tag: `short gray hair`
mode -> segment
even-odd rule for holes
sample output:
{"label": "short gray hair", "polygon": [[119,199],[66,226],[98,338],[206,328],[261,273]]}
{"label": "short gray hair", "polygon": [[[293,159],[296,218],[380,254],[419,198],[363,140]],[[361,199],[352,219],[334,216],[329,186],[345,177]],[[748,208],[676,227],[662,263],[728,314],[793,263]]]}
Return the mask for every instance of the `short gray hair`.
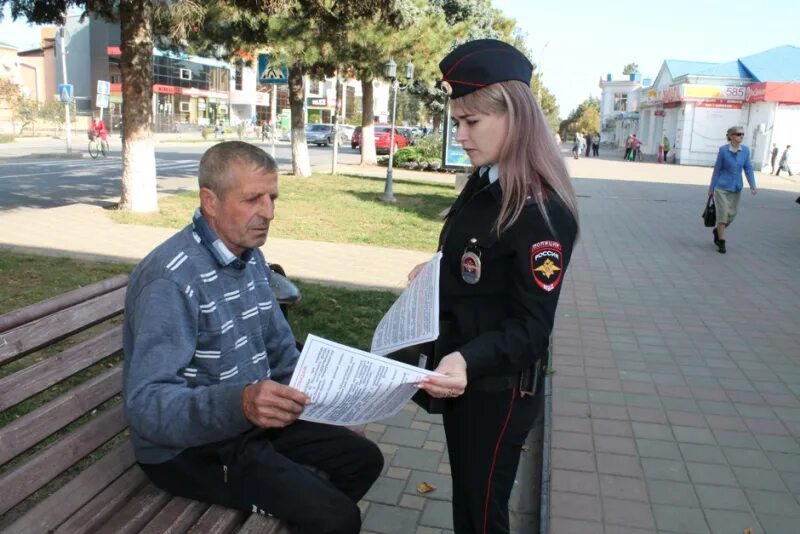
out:
{"label": "short gray hair", "polygon": [[729,136],[734,133],[744,132],[744,131],[743,127],[739,126],[733,126],[727,129],[726,136]]}
{"label": "short gray hair", "polygon": [[230,141],[217,144],[206,151],[201,158],[198,173],[198,179],[199,187],[209,189],[215,193],[218,197],[222,198],[232,186],[231,164],[235,162],[253,165],[270,173],[277,172],[277,162],[266,152],[257,146],[241,141]]}

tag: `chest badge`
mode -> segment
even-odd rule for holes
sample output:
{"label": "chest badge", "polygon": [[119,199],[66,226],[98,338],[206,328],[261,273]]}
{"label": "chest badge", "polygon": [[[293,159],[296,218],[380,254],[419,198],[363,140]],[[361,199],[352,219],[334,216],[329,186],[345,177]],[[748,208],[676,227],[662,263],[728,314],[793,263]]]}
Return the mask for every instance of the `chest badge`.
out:
{"label": "chest badge", "polygon": [[465,283],[472,285],[476,284],[480,281],[482,268],[481,263],[481,253],[477,245],[477,240],[472,238],[469,245],[465,249],[461,258],[461,276]]}

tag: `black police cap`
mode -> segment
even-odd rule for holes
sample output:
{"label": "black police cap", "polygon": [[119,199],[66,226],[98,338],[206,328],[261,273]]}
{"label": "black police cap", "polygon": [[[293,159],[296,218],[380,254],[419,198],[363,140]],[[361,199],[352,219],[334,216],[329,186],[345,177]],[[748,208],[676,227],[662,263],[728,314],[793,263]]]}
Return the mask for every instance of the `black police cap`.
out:
{"label": "black police cap", "polygon": [[511,80],[518,80],[529,84],[532,76],[533,66],[529,60],[516,48],[504,42],[493,39],[482,39],[468,42],[459,46],[447,55],[439,64],[442,75],[441,88],[453,98],[459,98],[491,84]]}

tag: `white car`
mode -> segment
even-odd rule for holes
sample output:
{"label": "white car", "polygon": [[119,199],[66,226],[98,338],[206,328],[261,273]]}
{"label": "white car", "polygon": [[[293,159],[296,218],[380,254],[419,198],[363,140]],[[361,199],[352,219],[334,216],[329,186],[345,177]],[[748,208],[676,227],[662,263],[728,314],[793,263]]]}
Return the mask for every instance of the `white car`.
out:
{"label": "white car", "polygon": [[340,141],[342,145],[350,144],[352,139],[352,135],[356,127],[349,125],[339,125]]}

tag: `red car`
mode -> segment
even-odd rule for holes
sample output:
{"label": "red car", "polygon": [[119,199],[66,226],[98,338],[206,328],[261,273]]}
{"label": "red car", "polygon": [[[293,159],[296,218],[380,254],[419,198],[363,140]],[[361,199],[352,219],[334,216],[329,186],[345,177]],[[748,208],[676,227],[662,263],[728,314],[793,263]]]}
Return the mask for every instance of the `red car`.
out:
{"label": "red car", "polygon": [[[376,152],[389,152],[390,144],[391,127],[388,125],[376,124],[374,127]],[[400,132],[396,127],[395,130],[394,139],[395,147],[395,151],[401,148],[408,146],[408,141]],[[356,127],[351,138],[351,148],[355,149],[361,147],[362,127]]]}

